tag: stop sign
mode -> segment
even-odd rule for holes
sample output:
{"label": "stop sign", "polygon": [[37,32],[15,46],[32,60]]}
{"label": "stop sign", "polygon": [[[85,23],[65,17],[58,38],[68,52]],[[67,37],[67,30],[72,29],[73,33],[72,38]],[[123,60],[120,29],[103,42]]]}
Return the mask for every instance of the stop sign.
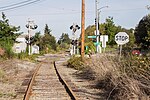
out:
{"label": "stop sign", "polygon": [[125,44],[129,42],[129,35],[125,32],[120,32],[115,35],[115,40],[117,44],[121,45]]}

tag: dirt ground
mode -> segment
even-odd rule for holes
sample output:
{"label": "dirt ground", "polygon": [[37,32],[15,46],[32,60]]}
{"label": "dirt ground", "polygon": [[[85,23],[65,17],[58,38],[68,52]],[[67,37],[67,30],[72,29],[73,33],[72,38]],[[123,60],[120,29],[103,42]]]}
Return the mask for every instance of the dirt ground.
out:
{"label": "dirt ground", "polygon": [[21,86],[23,81],[28,74],[33,70],[36,64],[31,62],[19,60],[17,59],[12,59],[10,60],[0,61],[0,100],[22,100],[19,94],[18,95],[18,91],[20,87]]}

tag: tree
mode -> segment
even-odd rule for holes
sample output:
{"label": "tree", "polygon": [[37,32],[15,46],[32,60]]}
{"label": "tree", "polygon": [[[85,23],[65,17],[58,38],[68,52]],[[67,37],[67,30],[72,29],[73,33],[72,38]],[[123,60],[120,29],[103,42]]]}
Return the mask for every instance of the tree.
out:
{"label": "tree", "polygon": [[95,25],[91,25],[93,26],[88,26],[85,31],[85,43],[87,43],[91,41],[92,40],[94,39],[88,39],[88,36],[92,36],[96,34],[94,33],[95,29]]}
{"label": "tree", "polygon": [[58,44],[65,43],[70,44],[71,43],[71,39],[70,39],[68,34],[66,33],[62,33],[62,34],[58,41]]}
{"label": "tree", "polygon": [[[110,46],[116,45],[115,39],[115,35],[119,32],[125,32],[129,35],[130,39],[129,44],[127,46],[133,47],[135,39],[134,40],[133,29],[127,29],[123,28],[120,26],[116,26],[113,21],[113,18],[112,17],[108,17],[106,20],[106,22],[101,24],[100,24],[99,28],[100,26],[99,33],[100,31],[100,35],[108,35],[109,39],[108,41],[108,45],[112,45]],[[95,47],[90,45],[89,45],[91,41],[96,42],[96,39],[88,39],[88,36],[92,35],[96,35],[94,33],[95,29],[95,25],[91,25],[87,27],[85,31],[85,45],[87,46],[91,46],[91,48],[94,50],[96,48],[92,48],[93,47]]]}
{"label": "tree", "polygon": [[146,49],[150,48],[150,14],[146,16],[145,16],[141,19],[139,23],[135,29],[135,33],[134,33],[136,41],[137,44],[142,46],[144,48],[148,48]]}
{"label": "tree", "polygon": [[5,51],[5,55],[7,58],[11,58],[13,55],[12,47],[16,39],[20,34],[14,33],[18,31],[19,31],[20,27],[16,27],[9,24],[9,20],[7,19],[5,14],[3,12],[2,15],[2,19],[0,19],[0,48],[3,48]]}
{"label": "tree", "polygon": [[64,49],[68,49],[70,47],[71,39],[70,39],[68,34],[66,33],[62,33],[62,34],[57,43],[59,44],[58,49],[62,49],[60,50]]}
{"label": "tree", "polygon": [[52,36],[51,31],[48,26],[47,23],[44,30],[44,35],[41,40],[40,47],[40,48],[45,50],[46,49],[51,49],[56,50],[56,40],[54,36]]}
{"label": "tree", "polygon": [[116,27],[113,21],[113,17],[109,17],[106,19],[105,28],[105,34],[109,36],[108,44],[111,45],[112,45],[116,44],[115,40],[114,40],[116,32]]}
{"label": "tree", "polygon": [[15,34],[14,32],[20,31],[18,30],[21,28],[13,26],[9,24],[9,21],[6,17],[4,13],[2,13],[2,20],[0,20],[0,46],[4,47],[6,43],[7,44],[10,44],[12,46],[15,41],[15,40],[17,37],[18,36],[21,34]]}
{"label": "tree", "polygon": [[41,34],[40,32],[36,32],[34,36],[34,44],[35,44],[39,45],[40,43],[41,37],[40,33]]}
{"label": "tree", "polygon": [[[39,45],[40,43],[41,38],[40,34],[42,34],[40,32],[36,32],[34,36],[30,37],[30,45],[34,45],[35,44]],[[26,37],[25,37],[27,41],[29,41],[29,36],[27,34]],[[29,42],[27,42],[27,43],[28,43]]]}

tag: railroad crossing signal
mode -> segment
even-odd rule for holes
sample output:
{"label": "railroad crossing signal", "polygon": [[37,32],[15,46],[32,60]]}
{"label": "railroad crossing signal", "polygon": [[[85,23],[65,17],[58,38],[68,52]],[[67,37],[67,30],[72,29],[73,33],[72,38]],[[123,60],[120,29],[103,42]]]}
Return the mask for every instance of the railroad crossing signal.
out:
{"label": "railroad crossing signal", "polygon": [[72,40],[71,43],[72,45],[76,46],[78,41],[79,40]]}

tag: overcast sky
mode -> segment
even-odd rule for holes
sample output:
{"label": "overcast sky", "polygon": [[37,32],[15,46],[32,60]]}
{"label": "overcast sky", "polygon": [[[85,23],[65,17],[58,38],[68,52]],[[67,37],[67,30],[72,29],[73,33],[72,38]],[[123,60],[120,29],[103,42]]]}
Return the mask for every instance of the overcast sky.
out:
{"label": "overcast sky", "polygon": [[[67,33],[71,36],[72,34],[70,33],[72,33],[69,27],[74,23],[79,25],[80,27],[81,23],[81,1],[83,0],[0,0],[0,13],[3,12],[5,13],[11,24],[17,26],[21,26],[21,31],[26,32],[27,32],[27,28],[25,26],[27,23],[29,17],[31,21],[33,19],[36,25],[37,23],[38,27],[39,28],[34,31],[39,31],[43,32],[46,23],[52,31],[52,34],[58,39],[61,35],[63,33]],[[150,0],[99,0],[99,4],[98,8],[100,8],[104,6],[108,6],[110,7],[101,9],[100,18],[100,22],[103,23],[108,16],[110,16],[114,18],[114,23],[121,26],[125,28],[135,28],[135,27],[142,18],[150,12],[150,10],[147,10],[146,6],[150,4]],[[86,27],[95,23],[94,18],[95,20],[95,0],[85,0],[86,4],[86,19],[85,17],[86,23]],[[13,9],[9,9],[10,6],[15,8],[14,4],[20,4],[17,6],[19,6],[25,3],[22,2],[26,2],[28,3],[34,1],[39,1],[28,5],[20,7]],[[81,30],[77,31],[78,36],[80,34]]]}

